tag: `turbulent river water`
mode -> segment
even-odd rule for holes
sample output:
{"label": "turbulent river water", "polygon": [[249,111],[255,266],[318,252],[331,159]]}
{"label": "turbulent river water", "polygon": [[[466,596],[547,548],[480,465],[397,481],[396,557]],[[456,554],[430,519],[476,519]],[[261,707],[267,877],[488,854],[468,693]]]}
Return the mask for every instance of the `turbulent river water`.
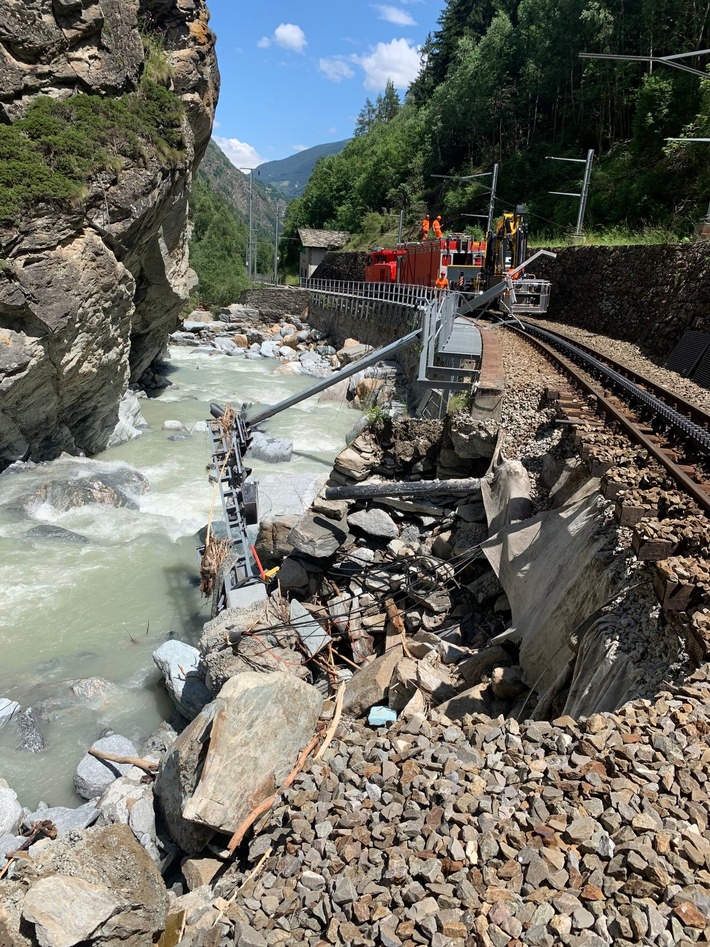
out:
{"label": "turbulent river water", "polygon": [[[66,458],[0,476],[0,639],[0,695],[37,709],[46,747],[39,753],[20,752],[15,724],[0,729],[0,775],[15,789],[22,804],[33,807],[41,799],[52,805],[78,805],[72,784],[73,770],[89,744],[109,728],[140,743],[171,710],[150,654],[170,635],[194,643],[210,609],[197,590],[196,532],[206,523],[213,496],[205,468],[210,458],[209,435],[197,432],[183,440],[170,440],[174,432],[161,429],[165,420],[178,420],[188,427],[207,418],[209,401],[274,403],[314,382],[313,378],[275,374],[276,360],[250,361],[174,348],[172,355],[171,387],[156,398],[140,402],[149,428],[141,437],[92,459]],[[326,476],[358,415],[346,406],[318,403],[316,396],[269,421],[267,435],[291,437],[295,450],[291,463],[279,465],[250,463],[260,480],[260,514],[293,512],[296,505],[310,502],[314,477]],[[148,491],[134,496],[138,509],[116,508],[95,503],[60,513],[48,503],[27,501],[45,482],[112,474],[123,475],[136,470],[148,480]],[[57,525],[85,537],[89,542],[27,537],[28,531],[40,525]],[[95,676],[112,684],[90,701],[76,697],[71,684]]]}

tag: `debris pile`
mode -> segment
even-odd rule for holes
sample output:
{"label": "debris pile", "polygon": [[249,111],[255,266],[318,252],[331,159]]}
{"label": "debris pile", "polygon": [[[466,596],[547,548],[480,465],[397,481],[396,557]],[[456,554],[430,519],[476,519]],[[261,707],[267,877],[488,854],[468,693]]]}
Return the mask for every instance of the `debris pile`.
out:
{"label": "debris pile", "polygon": [[[249,841],[247,862],[218,879],[213,894],[201,888],[172,901],[171,911],[186,910],[186,935],[180,944],[333,944],[458,947],[470,944],[590,947],[645,943],[666,947],[704,942],[710,932],[710,810],[706,788],[710,773],[710,686],[706,669],[655,700],[631,703],[614,714],[594,715],[585,720],[524,721],[468,715],[456,724],[440,713],[411,709],[389,731],[345,722],[321,759],[309,762]],[[208,931],[220,939],[205,940]]]}

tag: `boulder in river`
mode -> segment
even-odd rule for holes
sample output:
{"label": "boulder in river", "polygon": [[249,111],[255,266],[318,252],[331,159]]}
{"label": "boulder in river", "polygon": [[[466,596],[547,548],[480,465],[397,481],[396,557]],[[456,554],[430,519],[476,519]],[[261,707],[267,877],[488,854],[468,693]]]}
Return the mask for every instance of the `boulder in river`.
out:
{"label": "boulder in river", "polygon": [[25,752],[37,753],[44,749],[45,744],[44,739],[40,730],[37,714],[32,707],[28,707],[23,711],[16,714],[17,727],[19,736],[18,745],[18,750]]}
{"label": "boulder in river", "polygon": [[292,459],[293,443],[289,438],[271,438],[261,432],[255,431],[252,436],[252,442],[248,454],[254,459],[269,463],[287,463]]}
{"label": "boulder in river", "polygon": [[58,512],[64,512],[68,510],[96,503],[118,508],[138,509],[138,504],[134,498],[136,494],[144,493],[148,487],[148,482],[139,472],[126,468],[72,478],[52,480],[39,485],[27,498],[24,503],[24,509],[30,510],[45,502]]}
{"label": "boulder in river", "polygon": [[197,649],[174,639],[169,639],[153,652],[153,660],[163,675],[170,696],[178,710],[189,720],[194,719],[204,706],[212,700],[212,695],[205,685],[200,653]]}
{"label": "boulder in river", "polygon": [[[78,764],[74,778],[74,782],[77,793],[85,799],[92,799],[100,796],[113,781],[131,770],[131,764],[111,762],[99,759],[87,753]],[[125,757],[138,755],[134,744],[126,738],[116,734],[112,734],[95,741],[91,748],[105,753]]]}
{"label": "boulder in river", "polygon": [[90,542],[88,538],[78,533],[53,524],[41,524],[28,530],[25,534],[25,538],[32,540],[41,540],[69,542],[79,544],[86,544]]}

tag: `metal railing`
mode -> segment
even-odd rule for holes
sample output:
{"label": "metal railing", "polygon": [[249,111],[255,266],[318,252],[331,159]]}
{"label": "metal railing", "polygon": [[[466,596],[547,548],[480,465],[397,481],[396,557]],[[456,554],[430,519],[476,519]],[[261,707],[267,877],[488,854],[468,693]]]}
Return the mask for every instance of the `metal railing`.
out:
{"label": "metal railing", "polygon": [[313,292],[323,293],[360,299],[380,300],[414,308],[421,308],[427,305],[436,294],[435,288],[417,285],[381,283],[375,283],[360,281],[344,281],[320,279],[318,280],[301,278],[299,286]]}

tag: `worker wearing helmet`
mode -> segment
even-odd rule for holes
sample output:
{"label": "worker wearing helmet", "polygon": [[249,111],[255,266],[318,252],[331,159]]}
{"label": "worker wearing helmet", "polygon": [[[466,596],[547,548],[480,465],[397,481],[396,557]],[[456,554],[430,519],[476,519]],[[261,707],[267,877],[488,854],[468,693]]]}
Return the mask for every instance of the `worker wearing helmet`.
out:
{"label": "worker wearing helmet", "polygon": [[441,216],[437,216],[434,220],[432,224],[432,228],[434,233],[434,237],[438,239],[442,237]]}
{"label": "worker wearing helmet", "polygon": [[430,223],[430,218],[428,214],[424,218],[421,225],[421,239],[425,240],[429,237]]}
{"label": "worker wearing helmet", "polygon": [[442,270],[439,276],[435,282],[435,288],[438,294],[440,295],[447,291],[449,287],[449,282],[445,271]]}

